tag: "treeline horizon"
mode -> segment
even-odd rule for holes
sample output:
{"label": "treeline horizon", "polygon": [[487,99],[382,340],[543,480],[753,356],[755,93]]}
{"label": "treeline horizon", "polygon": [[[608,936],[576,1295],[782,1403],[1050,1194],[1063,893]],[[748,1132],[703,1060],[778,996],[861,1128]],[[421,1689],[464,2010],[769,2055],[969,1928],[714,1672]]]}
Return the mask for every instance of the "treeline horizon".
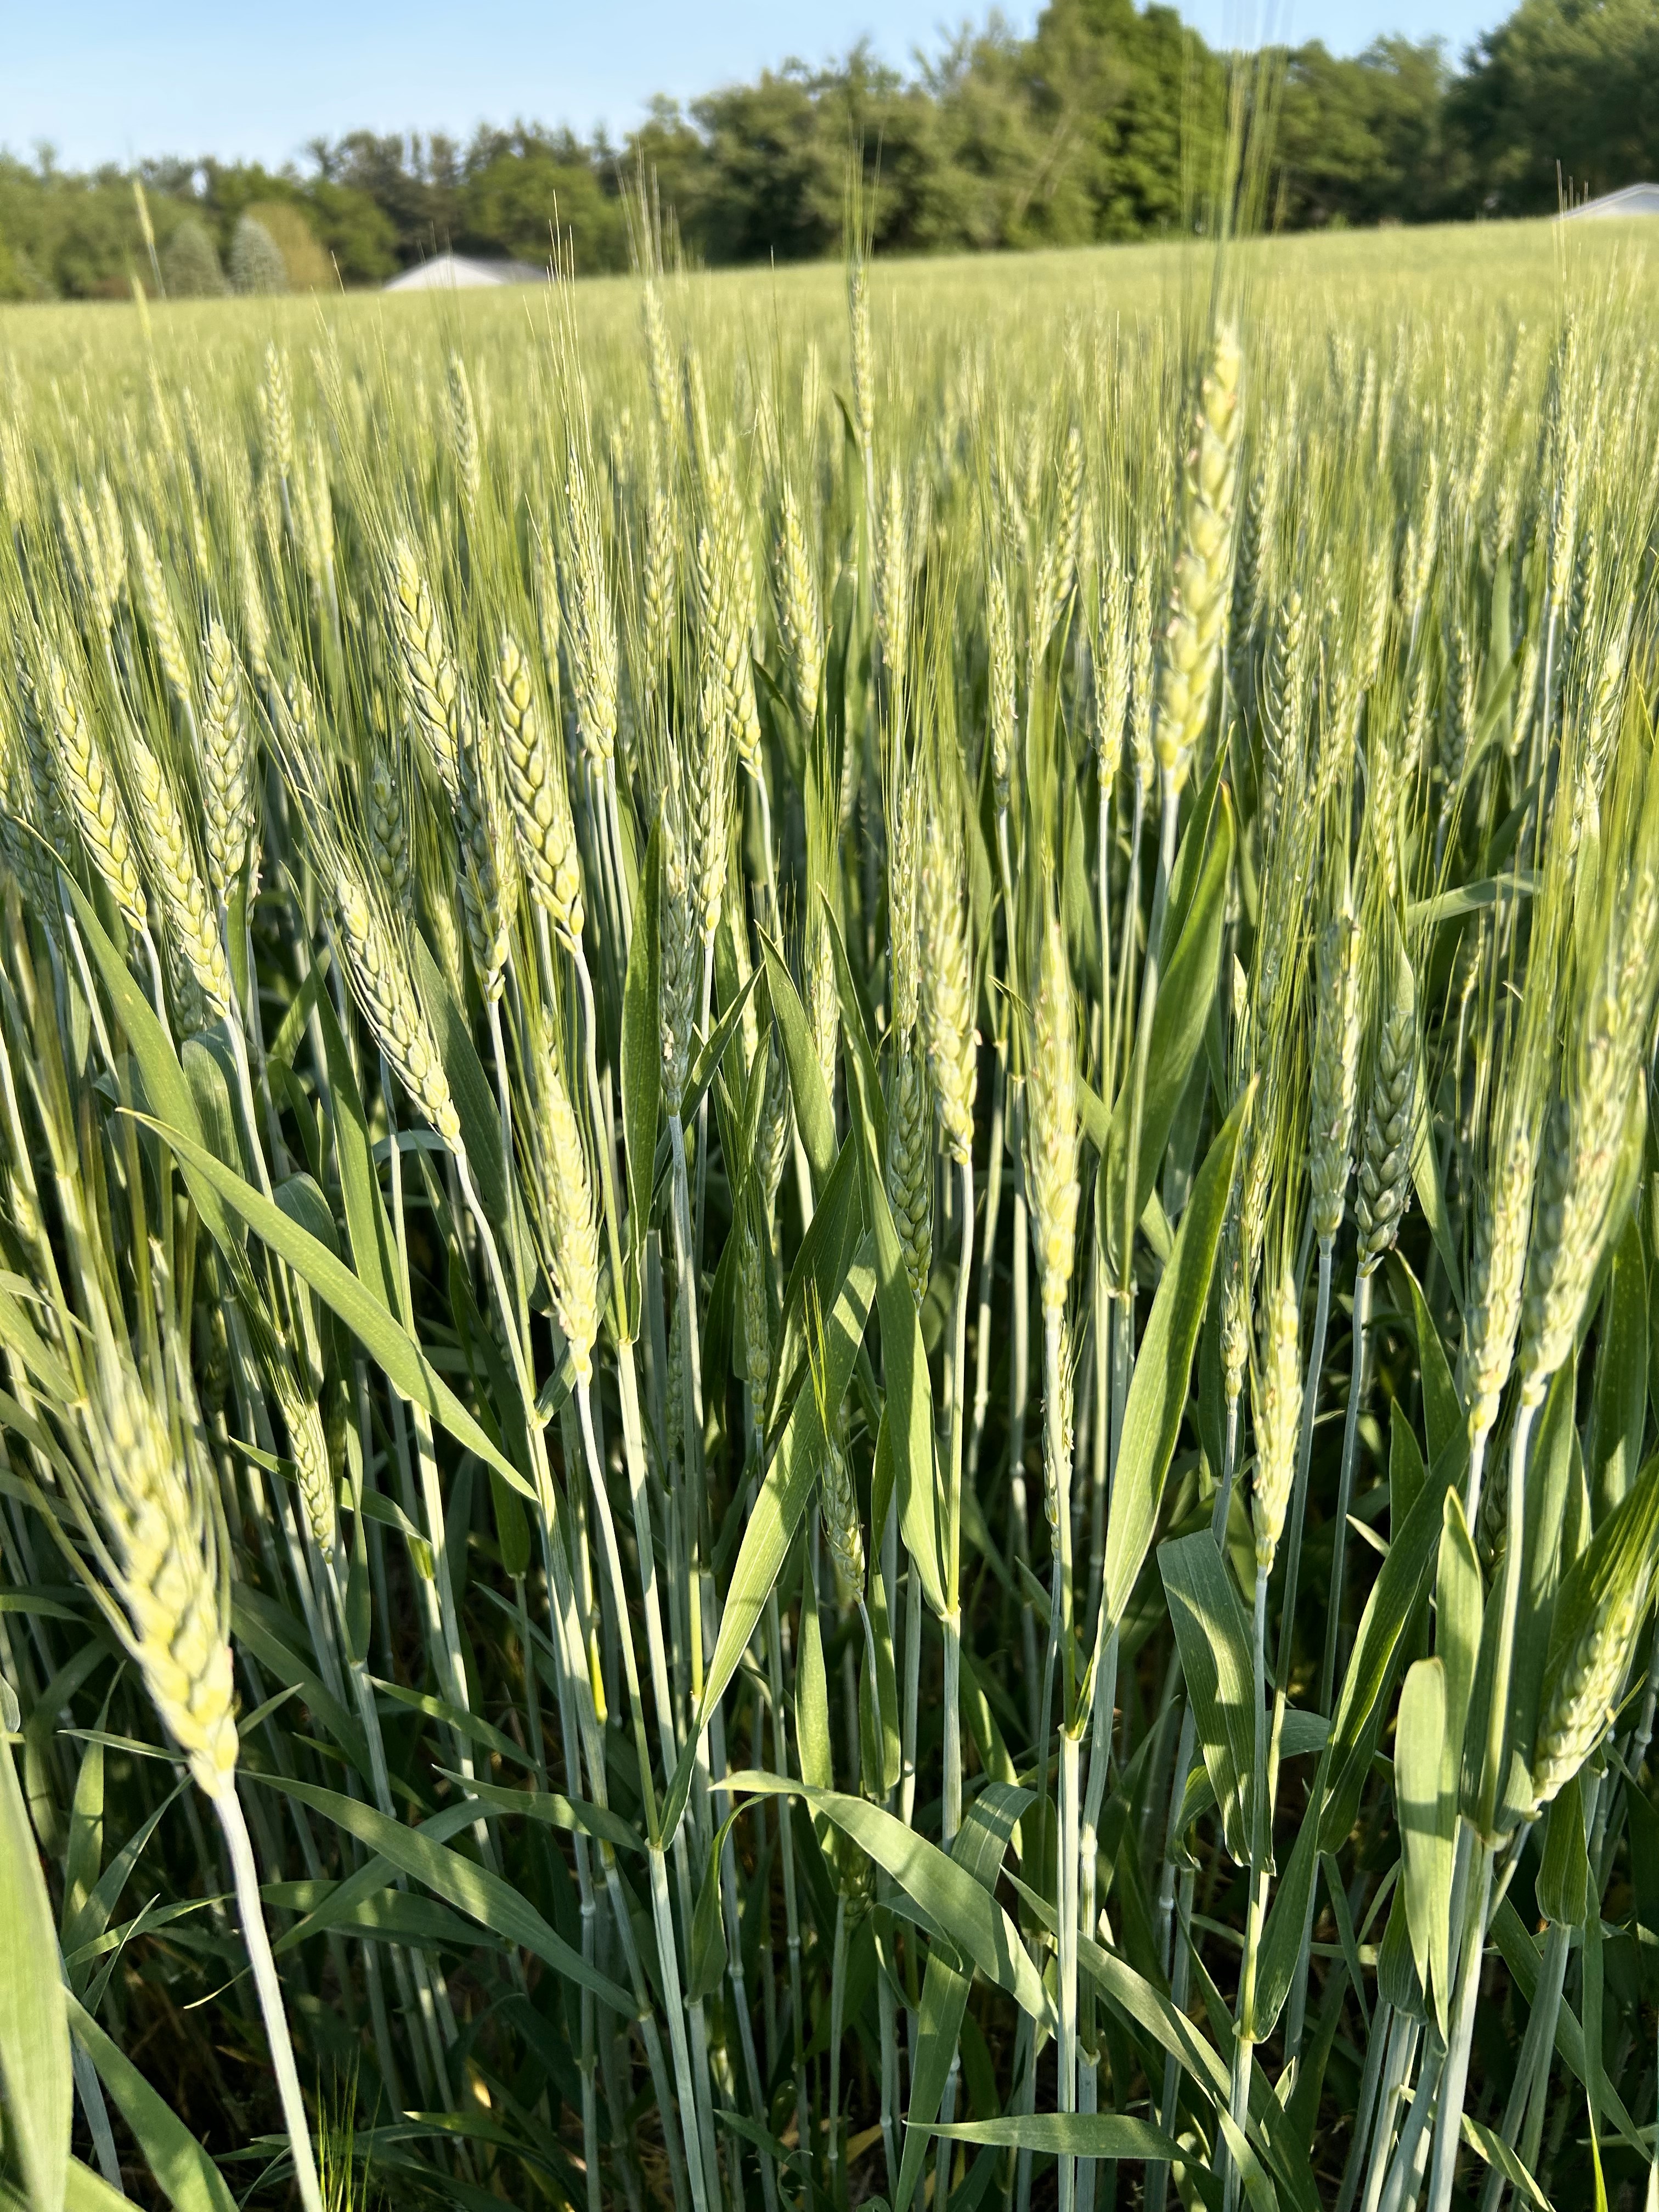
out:
{"label": "treeline horizon", "polygon": [[[545,262],[556,222],[580,274],[624,269],[630,261],[627,188],[645,172],[688,260],[707,265],[813,259],[841,250],[849,146],[863,146],[877,252],[919,252],[1076,245],[1165,235],[1193,220],[1193,188],[1223,112],[1228,61],[1164,5],[1137,9],[1131,0],[1052,0],[1027,38],[994,15],[903,73],[876,62],[866,46],[823,67],[792,61],[686,103],[658,99],[641,125],[619,139],[521,121],[470,137],[358,131],[310,142],[302,160],[276,168],[201,154],[68,171],[44,148],[33,162],[0,150],[0,300],[122,296],[133,286],[196,293],[224,289],[223,266],[246,266],[250,218],[272,243],[292,289],[378,284],[439,250]],[[1454,64],[1442,41],[1383,37],[1355,58],[1333,57],[1318,40],[1273,51],[1264,78],[1279,88],[1265,220],[1288,230],[1534,215],[1555,209],[1563,182],[1582,198],[1659,173],[1659,107],[1636,89],[1659,81],[1659,0],[1524,0]]]}

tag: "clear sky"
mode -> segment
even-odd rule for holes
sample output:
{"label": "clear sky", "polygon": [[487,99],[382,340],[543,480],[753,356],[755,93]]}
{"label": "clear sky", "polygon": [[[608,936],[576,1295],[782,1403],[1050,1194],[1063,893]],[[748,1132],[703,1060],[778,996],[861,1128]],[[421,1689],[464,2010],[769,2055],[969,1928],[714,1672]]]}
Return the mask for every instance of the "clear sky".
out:
{"label": "clear sky", "polygon": [[[47,140],[71,167],[168,154],[255,157],[274,166],[301,156],[307,139],[362,125],[384,131],[442,129],[464,137],[477,123],[524,118],[625,133],[659,90],[684,98],[794,56],[823,61],[867,35],[883,58],[907,67],[915,48],[936,49],[950,23],[985,9],[929,0],[303,0],[276,8],[236,0],[0,0],[0,146],[23,155]],[[1252,44],[1265,28],[1352,53],[1385,30],[1443,35],[1455,55],[1507,9],[1505,0],[1285,0],[1272,9],[1242,9],[1236,0],[1184,0],[1183,13],[1212,40]],[[1033,0],[1005,0],[1004,14],[1026,29],[1039,10]]]}

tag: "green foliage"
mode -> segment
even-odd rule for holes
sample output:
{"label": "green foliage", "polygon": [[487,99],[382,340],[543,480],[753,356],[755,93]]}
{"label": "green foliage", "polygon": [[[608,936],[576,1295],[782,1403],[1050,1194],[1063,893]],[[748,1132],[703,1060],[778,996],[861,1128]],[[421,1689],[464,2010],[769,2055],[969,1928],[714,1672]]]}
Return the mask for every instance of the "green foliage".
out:
{"label": "green foliage", "polygon": [[1449,120],[1467,144],[1482,204],[1495,212],[1517,214],[1553,210],[1563,185],[1580,198],[1659,174],[1659,115],[1634,88],[1652,84],[1659,70],[1659,9],[1651,0],[1524,0],[1512,15],[1479,40],[1468,70],[1448,96]]}
{"label": "green foliage", "polygon": [[570,234],[578,274],[626,266],[625,223],[622,205],[579,145],[550,145],[532,134],[519,133],[503,139],[470,173],[459,198],[456,243],[459,248],[506,254],[534,266],[548,263],[558,236]]}
{"label": "green foliage", "polygon": [[1470,150],[1446,111],[1455,78],[1438,42],[1415,44],[1399,37],[1379,40],[1358,58],[1333,58],[1317,40],[1294,52],[1286,73],[1276,149],[1278,175],[1273,212],[1276,222],[1295,228],[1333,222],[1412,222],[1469,215],[1475,209]]}
{"label": "green foliage", "polygon": [[255,215],[245,212],[238,220],[233,234],[228,264],[230,289],[240,295],[256,295],[283,292],[289,289],[286,263],[270,233]]}
{"label": "green foliage", "polygon": [[214,242],[205,226],[193,216],[185,216],[175,226],[161,260],[168,296],[173,298],[208,298],[222,296],[228,289]]}

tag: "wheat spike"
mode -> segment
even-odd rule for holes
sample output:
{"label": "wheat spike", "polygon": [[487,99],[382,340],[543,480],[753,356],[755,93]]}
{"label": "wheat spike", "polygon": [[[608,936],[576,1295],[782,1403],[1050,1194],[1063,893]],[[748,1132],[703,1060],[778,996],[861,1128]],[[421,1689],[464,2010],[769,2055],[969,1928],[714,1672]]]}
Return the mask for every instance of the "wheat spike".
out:
{"label": "wheat spike", "polygon": [[465,362],[458,353],[452,351],[447,362],[448,392],[456,470],[464,509],[470,525],[475,522],[482,478],[482,460],[477,416]]}
{"label": "wheat spike", "polygon": [[728,453],[710,460],[705,485],[708,520],[696,538],[696,569],[703,639],[702,656],[705,680],[711,678],[726,724],[726,743],[733,745],[749,775],[761,775],[761,733],[755,694],[751,643],[754,623],[754,580],[732,459]]}
{"label": "wheat spike", "polygon": [[971,1158],[976,1068],[976,1042],[971,974],[957,848],[935,820],[921,870],[920,899],[927,1058],[947,1152],[959,1163]]}
{"label": "wheat spike", "polygon": [[1471,1437],[1488,1434],[1497,1419],[1501,1393],[1511,1366],[1519,1322],[1532,1200],[1535,1149],[1530,1131],[1517,1126],[1492,1163],[1488,1184],[1478,1194],[1465,1313],[1462,1365],[1463,1390]]}
{"label": "wheat spike", "polygon": [[46,699],[61,788],[67,793],[87,849],[128,927],[141,933],[147,924],[147,902],[120,794],[64,662],[53,653],[47,660]]}
{"label": "wheat spike", "polygon": [[164,677],[179,707],[187,717],[193,714],[193,687],[182,633],[168,592],[158,552],[142,520],[134,515],[131,525],[131,538],[145,613]]}
{"label": "wheat spike", "polygon": [[541,1225],[544,1261],[552,1288],[556,1317],[570,1349],[573,1369],[580,1384],[592,1380],[593,1350],[599,1328],[599,1219],[585,1140],[551,1040],[544,1038],[535,1057],[534,1173],[531,1181]]}
{"label": "wheat spike", "polygon": [[410,836],[402,784],[386,747],[377,740],[372,750],[364,783],[364,812],[366,840],[375,869],[395,908],[408,895],[411,873]]}
{"label": "wheat spike", "polygon": [[1298,1338],[1298,1314],[1293,1272],[1288,1265],[1283,1268],[1268,1297],[1264,1346],[1255,1398],[1257,1458],[1252,1505],[1258,1573],[1271,1574],[1289,1506],[1295,1473],[1297,1431],[1301,1415],[1302,1386]]}
{"label": "wheat spike", "polygon": [[1027,1178],[1044,1315],[1061,1313],[1065,1306],[1074,1263],[1077,1214],[1079,1204],[1077,1024],[1073,986],[1062,925],[1052,914],[1042,933],[1031,1057],[1026,1080]]}
{"label": "wheat spike", "polygon": [[1159,766],[1180,788],[1206,726],[1231,581],[1232,540],[1241,414],[1242,356],[1235,331],[1224,325],[1216,332],[1196,413],[1194,443],[1182,472],[1182,542],[1176,562],[1159,682],[1156,741]]}
{"label": "wheat spike", "polygon": [[786,477],[781,489],[775,568],[779,629],[788,656],[798,709],[804,723],[811,726],[817,714],[823,676],[822,622],[815,572],[809,556],[802,518],[792,484]]}
{"label": "wheat spike", "polygon": [[514,823],[532,896],[544,908],[561,938],[573,948],[580,942],[585,920],[581,862],[566,785],[562,749],[550,738],[535,690],[527,659],[509,631],[504,631],[496,672],[496,696]]}
{"label": "wheat spike", "polygon": [[152,886],[157,891],[169,931],[213,1019],[229,1019],[234,1002],[234,986],[216,921],[214,900],[198,866],[191,836],[165,767],[140,737],[133,732],[128,748],[138,820],[143,823]]}
{"label": "wheat spike", "polygon": [[391,589],[392,620],[412,718],[453,805],[459,800],[460,790],[459,741],[460,712],[459,674],[447,651],[442,628],[432,592],[407,539],[398,538],[393,550]]}
{"label": "wheat spike", "polygon": [[222,623],[210,620],[204,642],[204,671],[200,756],[209,874],[216,896],[222,901],[249,857],[253,835],[253,747],[251,729],[243,708],[240,668],[233,643]]}
{"label": "wheat spike", "polygon": [[288,1434],[307,1528],[324,1559],[332,1564],[339,1549],[335,1478],[326,1431],[313,1394],[301,1386],[286,1358],[279,1358],[273,1363],[272,1384]]}
{"label": "wheat spike", "polygon": [[459,751],[460,796],[457,811],[460,841],[459,881],[470,948],[486,1004],[498,1000],[501,994],[518,896],[517,846],[503,792],[495,721],[475,717],[468,702],[461,715]]}
{"label": "wheat spike", "polygon": [[678,610],[678,522],[669,493],[660,483],[653,489],[647,518],[641,583],[643,658],[647,696],[653,702],[665,698],[672,662]]}
{"label": "wheat spike", "polygon": [[1371,1273],[1395,1242],[1410,1198],[1412,1152],[1416,1133],[1418,1030],[1414,980],[1404,950],[1396,944],[1391,972],[1380,980],[1386,996],[1378,1009],[1370,1096],[1360,1157],[1356,1208],[1361,1271]]}
{"label": "wheat spike", "polygon": [[1332,917],[1321,935],[1317,951],[1318,999],[1310,1109],[1311,1209],[1316,1234],[1322,1246],[1329,1246],[1340,1225],[1351,1163],[1350,1156],[1357,1093],[1361,1032],[1358,927],[1346,908]]}
{"label": "wheat spike", "polygon": [[186,1425],[171,1436],[130,1361],[110,1345],[99,1354],[94,1391],[81,1409],[91,1474],[90,1503],[103,1532],[112,1580],[126,1620],[125,1640],[162,1721],[204,1794],[214,1800],[234,1789],[238,1752],[232,1656],[228,1637],[228,1598],[211,1482],[197,1439]]}
{"label": "wheat spike", "polygon": [[384,902],[349,854],[341,850],[333,856],[335,903],[346,947],[345,972],[352,990],[386,1060],[436,1132],[454,1152],[461,1148],[460,1123],[429,1021],[417,995],[402,944]]}
{"label": "wheat spike", "polygon": [[1015,665],[1012,617],[1006,580],[1000,565],[994,562],[988,578],[988,720],[992,752],[994,789],[1000,814],[1009,805],[1016,720]]}
{"label": "wheat spike", "polygon": [[930,1099],[922,1059],[913,1041],[908,1039],[898,1047],[889,1104],[885,1183],[915,1302],[921,1308],[931,1275],[933,1203],[933,1176]]}
{"label": "wheat spike", "polygon": [[612,599],[606,568],[599,510],[587,465],[574,441],[568,449],[566,491],[570,520],[570,546],[567,573],[570,594],[567,607],[568,647],[578,725],[584,747],[594,766],[601,768],[613,758],[618,726],[618,659]]}
{"label": "wheat spike", "polygon": [[696,999],[701,980],[701,932],[696,915],[692,876],[693,860],[686,805],[678,774],[673,774],[660,795],[661,862],[659,906],[660,1012],[664,1103],[670,1115],[678,1114],[689,1072]]}

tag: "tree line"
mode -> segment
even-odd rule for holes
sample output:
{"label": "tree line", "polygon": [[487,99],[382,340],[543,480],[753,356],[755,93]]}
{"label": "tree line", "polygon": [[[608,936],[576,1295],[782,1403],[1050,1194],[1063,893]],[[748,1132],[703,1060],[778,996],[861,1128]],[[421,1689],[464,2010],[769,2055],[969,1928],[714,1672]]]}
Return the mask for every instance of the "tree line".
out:
{"label": "tree line", "polygon": [[[437,249],[545,261],[556,220],[581,272],[625,268],[629,254],[626,186],[645,168],[689,258],[708,264],[817,258],[841,246],[849,146],[864,148],[878,251],[920,252],[1069,245],[1157,235],[1192,219],[1194,175],[1222,118],[1227,64],[1167,7],[1118,0],[1052,0],[1026,38],[994,16],[901,74],[861,48],[823,68],[792,62],[685,104],[659,99],[640,127],[619,141],[522,122],[456,138],[356,132],[311,143],[302,160],[278,170],[204,156],[143,162],[143,210],[128,170],[69,172],[43,148],[33,161],[0,152],[0,298],[117,295],[137,282],[179,292],[378,283]],[[1349,59],[1313,41],[1273,56],[1276,106],[1266,219],[1285,228],[1525,215],[1554,208],[1561,179],[1592,194],[1659,172],[1659,104],[1642,89],[1659,82],[1659,0],[1527,0],[1455,63],[1440,43],[1388,37]]]}

